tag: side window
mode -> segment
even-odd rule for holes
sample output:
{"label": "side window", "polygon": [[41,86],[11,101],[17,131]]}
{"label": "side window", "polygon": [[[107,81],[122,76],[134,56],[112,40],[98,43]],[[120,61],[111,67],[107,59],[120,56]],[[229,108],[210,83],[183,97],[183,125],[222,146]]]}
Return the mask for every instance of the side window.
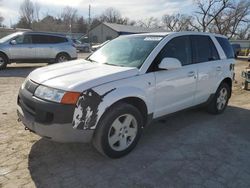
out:
{"label": "side window", "polygon": [[221,46],[225,54],[228,59],[233,58],[234,58],[234,52],[232,47],[229,42],[226,38],[218,37],[216,37],[217,40]]}
{"label": "side window", "polygon": [[179,37],[173,38],[173,39],[169,41],[161,51],[156,58],[155,62],[152,63],[156,64],[154,63],[159,64],[162,60],[163,59],[167,57],[174,58],[178,59],[182,64],[184,67],[184,65],[188,65],[192,63],[191,58],[191,47],[190,43],[189,36],[181,36]]}
{"label": "side window", "polygon": [[191,36],[192,46],[193,51],[193,55],[194,63],[199,63],[211,61],[218,60],[220,59],[216,48],[214,44],[209,36],[201,36],[195,35],[197,36]]}
{"label": "side window", "polygon": [[31,44],[32,42],[31,36],[29,35],[21,35],[15,38],[17,44]]}
{"label": "side window", "polygon": [[68,41],[66,38],[57,36],[51,36],[50,39],[50,43],[63,43]]}
{"label": "side window", "polygon": [[32,35],[32,43],[35,44],[46,44],[50,43],[50,39],[49,36],[45,35]]}
{"label": "side window", "polygon": [[211,52],[212,60],[219,60],[220,58],[217,50],[214,44],[214,43],[210,38],[209,42],[210,40],[210,46]]}

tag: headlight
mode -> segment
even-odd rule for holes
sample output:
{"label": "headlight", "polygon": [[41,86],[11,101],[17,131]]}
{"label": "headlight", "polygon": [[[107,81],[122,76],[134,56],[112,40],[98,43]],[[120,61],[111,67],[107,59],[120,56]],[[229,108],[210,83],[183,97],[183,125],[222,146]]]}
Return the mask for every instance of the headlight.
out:
{"label": "headlight", "polygon": [[34,95],[39,98],[51,101],[60,103],[61,100],[65,93],[65,91],[60,90],[40,85],[35,91],[35,94]]}
{"label": "headlight", "polygon": [[59,103],[68,104],[76,104],[77,101],[80,95],[80,93],[76,92],[68,92],[61,90],[48,87],[41,85],[36,89],[36,90],[34,94],[37,97],[46,100]]}

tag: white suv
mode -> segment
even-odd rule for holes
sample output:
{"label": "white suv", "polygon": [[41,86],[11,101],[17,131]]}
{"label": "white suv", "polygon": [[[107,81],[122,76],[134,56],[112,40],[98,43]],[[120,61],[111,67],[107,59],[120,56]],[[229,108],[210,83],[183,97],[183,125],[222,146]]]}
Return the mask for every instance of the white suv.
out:
{"label": "white suv", "polygon": [[26,128],[45,138],[61,142],[80,142],[93,141],[94,145],[101,153],[112,158],[118,158],[130,152],[136,145],[141,135],[143,128],[153,119],[188,108],[202,104],[206,105],[208,111],[214,114],[219,114],[224,111],[231,95],[232,81],[234,70],[234,52],[228,41],[224,36],[206,33],[188,32],[180,32],[176,33],[157,33],[123,36],[111,41],[84,60],[78,60],[37,69],[31,73],[21,87],[18,98],[18,116]]}

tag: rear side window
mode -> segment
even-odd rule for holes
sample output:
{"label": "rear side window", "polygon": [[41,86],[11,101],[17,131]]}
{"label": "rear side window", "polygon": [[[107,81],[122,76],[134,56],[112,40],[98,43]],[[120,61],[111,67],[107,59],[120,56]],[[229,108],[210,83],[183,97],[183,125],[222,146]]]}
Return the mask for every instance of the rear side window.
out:
{"label": "rear side window", "polygon": [[49,36],[45,35],[32,35],[32,43],[35,44],[48,44],[50,40]]}
{"label": "rear side window", "polygon": [[32,38],[32,42],[35,44],[49,44],[60,43],[67,42],[67,39],[63,37],[57,36],[41,35],[33,35]]}
{"label": "rear side window", "polygon": [[63,43],[68,41],[66,38],[57,36],[51,36],[51,43]]}
{"label": "rear side window", "polygon": [[167,57],[174,58],[178,59],[182,64],[183,66],[191,64],[191,48],[190,41],[188,36],[179,36],[181,37],[172,38],[174,39],[170,40],[158,55],[154,63],[158,64],[162,61],[161,60]]}
{"label": "rear side window", "polygon": [[218,37],[216,37],[217,40],[221,46],[225,54],[228,59],[233,58],[234,58],[234,52],[232,47],[229,42],[226,38]]}
{"label": "rear side window", "polygon": [[218,60],[220,59],[216,48],[214,44],[209,36],[200,36],[196,35],[198,36],[191,36],[192,45],[193,51],[193,59],[194,63],[199,63],[211,61]]}

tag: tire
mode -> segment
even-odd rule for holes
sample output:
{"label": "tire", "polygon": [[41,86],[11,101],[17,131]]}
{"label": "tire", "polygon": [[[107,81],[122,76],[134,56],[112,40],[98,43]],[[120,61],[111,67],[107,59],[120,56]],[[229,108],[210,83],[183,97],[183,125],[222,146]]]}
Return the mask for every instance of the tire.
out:
{"label": "tire", "polygon": [[108,157],[113,158],[119,158],[126,155],[134,149],[138,142],[142,133],[143,119],[142,115],[137,108],[129,104],[125,103],[118,103],[111,107],[104,115],[100,120],[94,135],[93,140],[93,144],[98,151],[102,154]]}
{"label": "tire", "polygon": [[207,111],[212,114],[221,114],[226,109],[228,102],[229,99],[231,94],[231,90],[228,84],[223,82],[219,87],[216,92],[213,98],[210,103],[209,103],[207,107]]}
{"label": "tire", "polygon": [[66,61],[70,60],[70,58],[68,54],[64,53],[59,53],[61,54],[58,54],[55,61],[56,61],[56,63],[66,62]]}
{"label": "tire", "polygon": [[6,68],[8,63],[8,59],[7,58],[4,54],[0,53],[0,70],[2,70]]}

